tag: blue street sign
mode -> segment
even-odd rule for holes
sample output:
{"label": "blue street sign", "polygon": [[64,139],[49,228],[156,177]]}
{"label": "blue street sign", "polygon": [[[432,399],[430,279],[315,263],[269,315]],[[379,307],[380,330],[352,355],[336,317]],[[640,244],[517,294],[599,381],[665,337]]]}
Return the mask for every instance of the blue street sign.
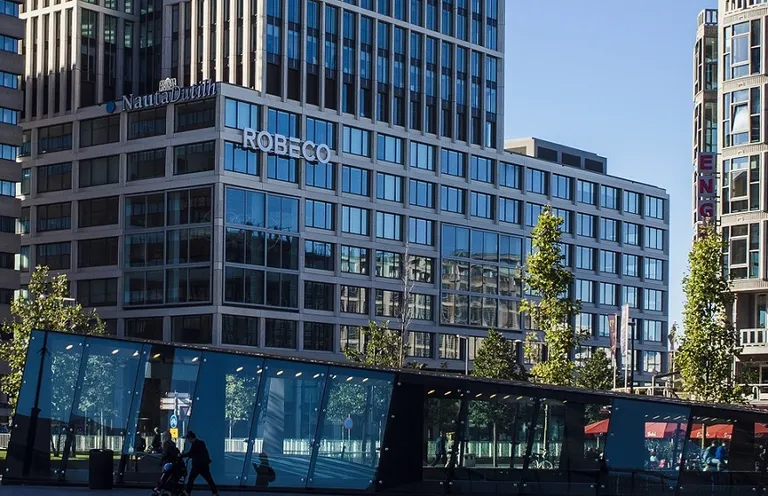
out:
{"label": "blue street sign", "polygon": [[171,430],[172,429],[176,429],[178,425],[178,419],[176,415],[175,414],[171,414],[169,422]]}
{"label": "blue street sign", "polygon": [[348,417],[344,420],[343,425],[343,427],[347,430],[351,430],[353,427],[353,419],[352,421],[351,417]]}

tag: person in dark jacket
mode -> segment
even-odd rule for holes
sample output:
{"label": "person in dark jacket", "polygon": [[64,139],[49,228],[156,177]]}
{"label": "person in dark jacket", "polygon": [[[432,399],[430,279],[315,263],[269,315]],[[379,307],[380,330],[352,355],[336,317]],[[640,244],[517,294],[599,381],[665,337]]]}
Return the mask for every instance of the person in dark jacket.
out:
{"label": "person in dark jacket", "polygon": [[163,464],[167,463],[171,463],[175,462],[178,458],[180,454],[179,450],[176,444],[173,440],[171,433],[169,431],[164,433],[165,439],[162,444],[162,450],[161,461]]}
{"label": "person in dark jacket", "polygon": [[151,449],[153,453],[157,454],[162,452],[162,443],[161,436],[159,428],[155,427],[153,433],[151,444]]}
{"label": "person in dark jacket", "polygon": [[218,490],[212,477],[210,470],[211,459],[205,442],[197,438],[196,434],[192,431],[187,431],[186,438],[191,444],[189,451],[181,455],[181,458],[189,458],[191,462],[191,469],[187,483],[187,487],[186,491],[188,495],[191,494],[194,483],[197,477],[200,476],[207,482],[214,496],[218,496]]}

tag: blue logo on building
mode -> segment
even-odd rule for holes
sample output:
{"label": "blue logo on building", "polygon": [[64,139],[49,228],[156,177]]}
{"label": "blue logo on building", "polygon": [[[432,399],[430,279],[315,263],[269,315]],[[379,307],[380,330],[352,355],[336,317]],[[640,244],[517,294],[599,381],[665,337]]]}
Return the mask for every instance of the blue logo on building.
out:
{"label": "blue logo on building", "polygon": [[116,104],[114,101],[110,101],[106,103],[106,111],[109,113],[114,113],[116,109]]}

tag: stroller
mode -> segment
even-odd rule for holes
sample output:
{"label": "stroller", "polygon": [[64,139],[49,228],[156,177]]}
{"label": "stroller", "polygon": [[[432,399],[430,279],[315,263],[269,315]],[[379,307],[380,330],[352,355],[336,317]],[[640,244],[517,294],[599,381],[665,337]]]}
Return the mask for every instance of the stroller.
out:
{"label": "stroller", "polygon": [[185,482],[187,474],[186,464],[178,457],[174,462],[164,464],[161,475],[158,481],[157,486],[153,489],[152,496],[181,496],[186,495],[185,486]]}

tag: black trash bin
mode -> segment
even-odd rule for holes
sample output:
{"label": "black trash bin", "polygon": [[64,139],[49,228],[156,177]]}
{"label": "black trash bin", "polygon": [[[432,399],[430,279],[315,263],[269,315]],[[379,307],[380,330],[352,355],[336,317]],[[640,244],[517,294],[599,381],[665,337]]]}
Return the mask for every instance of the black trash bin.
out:
{"label": "black trash bin", "polygon": [[111,490],[113,487],[113,451],[105,449],[93,449],[89,451],[89,489],[102,490]]}

